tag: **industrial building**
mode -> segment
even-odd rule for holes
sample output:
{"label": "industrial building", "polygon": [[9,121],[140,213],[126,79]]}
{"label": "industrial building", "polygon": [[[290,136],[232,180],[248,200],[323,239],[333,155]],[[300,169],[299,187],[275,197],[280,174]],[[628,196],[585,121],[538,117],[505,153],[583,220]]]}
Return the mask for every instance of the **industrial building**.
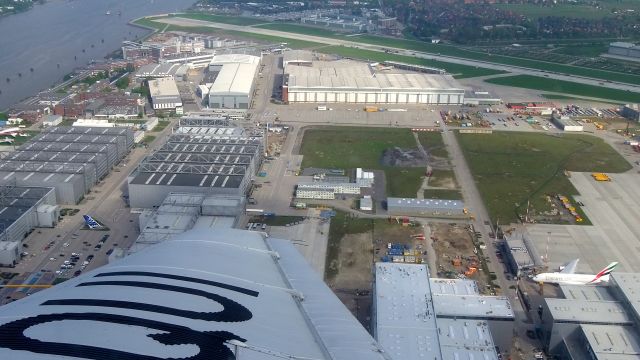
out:
{"label": "industrial building", "polygon": [[358,183],[344,182],[335,183],[322,181],[324,182],[302,182],[297,184],[296,191],[296,198],[303,199],[315,199],[334,200],[336,194],[343,195],[359,195],[361,186]]}
{"label": "industrial building", "polygon": [[255,56],[240,54],[229,54],[225,55],[217,55],[210,61],[209,68],[209,72],[219,72],[213,84],[209,90],[209,107],[213,109],[248,109],[251,102],[251,99],[260,62],[260,58]]}
{"label": "industrial building", "polygon": [[467,212],[462,201],[456,200],[425,199],[405,198],[397,198],[389,197],[387,200],[387,210],[390,215],[403,216],[432,217],[463,218],[467,216]]}
{"label": "industrial building", "polygon": [[171,193],[165,198],[157,209],[145,209],[139,216],[140,234],[127,253],[135,253],[149,246],[166,240],[176,235],[195,228],[209,228],[207,229],[231,228],[235,225],[236,217],[244,211],[244,196],[207,195],[194,193]]}
{"label": "industrial building", "polygon": [[59,216],[59,209],[56,205],[56,196],[54,188],[11,186],[0,186],[0,266],[12,266],[19,260],[22,249],[22,241],[35,227],[53,227],[57,224]]}
{"label": "industrial building", "polygon": [[182,106],[183,106],[179,91],[173,77],[164,77],[157,79],[148,81],[152,105],[154,110],[174,110],[178,113],[181,112]]}
{"label": "industrial building", "polygon": [[51,127],[35,137],[2,160],[0,160],[0,184],[37,187],[54,187],[58,204],[77,204],[98,180],[106,176],[112,167],[125,157],[133,146],[133,131],[128,128],[103,128]]}
{"label": "industrial building", "polygon": [[614,42],[609,44],[608,54],[618,56],[637,58],[640,58],[640,46],[632,43],[624,42]]}
{"label": "industrial building", "polygon": [[373,201],[370,195],[364,195],[360,200],[359,208],[363,211],[373,211]]}
{"label": "industrial building", "polygon": [[375,72],[368,64],[347,60],[336,61],[314,61],[311,66],[303,66],[292,64],[285,66],[285,72],[283,88],[283,101],[290,103],[358,103],[381,104],[426,104],[461,105],[464,101],[464,89],[451,75],[398,72]]}
{"label": "industrial building", "polygon": [[287,65],[310,66],[312,66],[313,60],[313,55],[311,52],[303,50],[291,50],[283,52],[283,66],[286,67]]}
{"label": "industrial building", "polygon": [[552,122],[560,129],[566,132],[582,132],[584,129],[582,124],[574,120],[567,116],[563,116],[557,113],[554,113],[551,118]]}
{"label": "industrial building", "polygon": [[145,158],[128,179],[130,207],[135,208],[151,208],[159,206],[169,193],[195,193],[211,195],[245,195],[258,168],[264,151],[263,137],[247,136],[240,128],[226,128],[218,126],[224,119],[213,117],[209,120],[202,117],[197,119],[181,121],[181,125],[160,149]]}
{"label": "industrial building", "polygon": [[640,105],[638,104],[627,104],[625,105],[624,105],[621,111],[621,115],[626,118],[636,122],[640,122]]}
{"label": "industrial building", "polygon": [[45,115],[43,118],[42,122],[44,127],[58,126],[62,123],[63,117],[60,115]]}
{"label": "industrial building", "polygon": [[514,314],[507,297],[485,296],[479,295],[476,282],[471,280],[430,278],[427,266],[417,264],[375,263],[374,301],[372,309],[372,328],[376,339],[390,357],[395,360],[414,359],[499,359],[497,348],[505,350],[510,349],[514,323]]}
{"label": "industrial building", "polygon": [[542,340],[548,354],[563,359],[592,359],[596,360],[613,359],[638,359],[640,355],[640,314],[638,305],[640,301],[640,273],[623,273],[613,272],[610,276],[608,286],[570,285],[559,285],[561,298],[545,298],[542,313]]}

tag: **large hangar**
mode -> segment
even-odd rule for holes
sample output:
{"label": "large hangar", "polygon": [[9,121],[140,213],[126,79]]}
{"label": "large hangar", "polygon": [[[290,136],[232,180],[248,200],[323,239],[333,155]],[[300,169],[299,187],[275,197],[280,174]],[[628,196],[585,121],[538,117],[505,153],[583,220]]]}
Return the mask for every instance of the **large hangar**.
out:
{"label": "large hangar", "polygon": [[229,54],[225,55],[218,55],[213,58],[209,66],[210,72],[219,72],[209,92],[209,107],[215,109],[248,109],[251,102],[251,98],[254,88],[256,75],[260,64],[260,58],[255,56],[240,54]]}
{"label": "large hangar", "polygon": [[[251,183],[251,179],[257,170],[264,149],[263,138],[246,135],[237,129],[223,128],[216,126],[204,126],[204,120],[200,119],[200,126],[180,127],[159,150],[145,158],[128,180],[130,207],[135,208],[153,208],[159,206],[169,193],[189,193],[231,195],[244,195]],[[212,119],[212,123],[217,123],[219,119]]]}
{"label": "large hangar", "polygon": [[0,266],[12,266],[19,260],[22,249],[22,240],[36,227],[52,227],[58,222],[59,210],[56,205],[56,196],[53,188],[31,187],[0,186]]}
{"label": "large hangar", "polygon": [[337,61],[314,61],[311,66],[303,66],[292,63],[286,65],[282,96],[284,102],[295,103],[358,103],[381,104],[422,104],[461,105],[464,101],[464,89],[451,75],[381,71],[377,71],[367,64],[346,60]]}
{"label": "large hangar", "polygon": [[54,187],[58,204],[77,204],[101,178],[107,175],[110,169],[114,166],[129,152],[133,145],[133,131],[128,128],[92,128],[52,127],[34,138],[0,161],[0,184],[37,187]]}

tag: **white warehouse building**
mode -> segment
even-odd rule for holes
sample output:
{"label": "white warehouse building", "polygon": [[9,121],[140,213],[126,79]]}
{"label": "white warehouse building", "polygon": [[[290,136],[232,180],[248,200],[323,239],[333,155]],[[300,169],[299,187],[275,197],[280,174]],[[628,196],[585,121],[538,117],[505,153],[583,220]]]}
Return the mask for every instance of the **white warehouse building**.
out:
{"label": "white warehouse building", "polygon": [[182,102],[179,91],[174,79],[171,77],[167,77],[148,81],[152,104],[154,110],[169,110],[174,109],[178,112],[182,107]]}
{"label": "white warehouse building", "polygon": [[427,104],[460,105],[464,103],[464,89],[451,75],[399,72],[376,72],[367,64],[347,60],[337,61],[314,61],[312,66],[302,66],[291,64],[285,65],[285,76],[282,95],[285,102],[292,103],[357,103],[380,104]]}
{"label": "white warehouse building", "polygon": [[228,54],[224,55],[218,55],[214,57],[209,65],[210,72],[219,72],[214,82],[209,91],[209,107],[213,109],[248,109],[251,102],[251,98],[254,88],[256,76],[260,62],[260,58],[255,56],[240,54]]}

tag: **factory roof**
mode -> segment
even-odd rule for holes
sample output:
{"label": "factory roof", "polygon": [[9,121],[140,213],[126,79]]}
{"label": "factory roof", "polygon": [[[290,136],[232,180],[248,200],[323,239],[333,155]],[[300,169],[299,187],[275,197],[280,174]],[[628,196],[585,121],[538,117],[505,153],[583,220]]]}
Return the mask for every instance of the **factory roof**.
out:
{"label": "factory roof", "polygon": [[593,301],[569,299],[546,298],[545,301],[555,322],[587,323],[600,324],[631,324],[632,322],[630,318],[627,314],[624,307],[620,302],[614,301]]}
{"label": "factory roof", "polygon": [[530,254],[524,240],[523,234],[519,233],[515,233],[511,234],[505,234],[505,242],[510,253],[516,264],[520,268],[531,267],[535,265],[534,261],[534,257]]}
{"label": "factory roof", "polygon": [[290,62],[301,63],[306,63],[311,64],[313,60],[313,56],[310,51],[300,50],[290,50],[283,53],[283,62],[285,66]]}
{"label": "factory roof", "polygon": [[219,73],[216,79],[210,89],[210,95],[226,94],[235,95],[244,95],[249,96],[252,89],[254,77],[255,77],[258,67],[258,63],[225,63]]}
{"label": "factory roof", "polygon": [[141,67],[139,69],[136,73],[136,77],[143,77],[141,78],[150,77],[172,77],[176,72],[181,65],[176,63],[167,63],[161,64],[151,63],[153,64],[148,64]]}
{"label": "factory roof", "polygon": [[449,279],[431,278],[430,280],[431,292],[435,295],[479,295],[478,289],[477,282],[473,280],[465,279]]}
{"label": "factory roof", "polygon": [[210,187],[233,188],[237,188],[241,185],[244,175],[222,175],[183,173],[155,173],[141,172],[130,181],[131,184],[158,185],[185,186],[192,186],[205,188]]}
{"label": "factory roof", "polygon": [[15,249],[15,248],[20,246],[20,242],[18,241],[0,241],[0,251],[4,251],[11,250]]}
{"label": "factory roof", "polygon": [[640,358],[640,342],[637,340],[640,338],[637,329],[624,326],[582,324],[580,327],[583,335],[588,345],[588,354],[584,354],[595,360],[627,360]]}
{"label": "factory roof", "polygon": [[151,97],[160,99],[165,98],[180,98],[180,94],[176,84],[173,78],[159,78],[161,79],[148,80]]}
{"label": "factory roof", "polygon": [[388,207],[402,207],[406,208],[429,209],[445,209],[458,210],[462,211],[464,208],[464,204],[462,201],[454,200],[426,199],[404,198],[400,198],[388,197],[387,200]]}
{"label": "factory roof", "polygon": [[640,317],[640,274],[636,273],[627,273],[615,272],[610,275],[610,281],[612,285],[616,285],[625,299],[631,306],[637,317]]}
{"label": "factory roof", "polygon": [[239,136],[227,133],[227,131],[220,130],[217,134],[202,134],[198,135],[194,134],[175,133],[168,138],[168,143],[181,143],[204,144],[236,145],[251,145],[258,146],[262,145],[262,139],[258,137]]}
{"label": "factory roof", "polygon": [[147,156],[146,161],[166,162],[183,163],[214,164],[241,165],[248,165],[252,162],[252,157],[248,155],[215,154],[199,153],[179,153],[159,151]]}
{"label": "factory roof", "polygon": [[173,133],[176,134],[201,135],[209,135],[232,136],[240,136],[244,134],[244,129],[240,128],[220,127],[189,126],[181,126]]}
{"label": "factory roof", "polygon": [[222,55],[217,55],[213,57],[210,64],[212,65],[235,64],[259,64],[260,58],[256,56],[249,55],[243,54],[220,54]]}
{"label": "factory roof", "polygon": [[71,134],[43,133],[42,133],[33,138],[32,142],[46,142],[69,143],[93,143],[102,144],[117,143],[119,140],[119,136],[115,135]]}
{"label": "factory roof", "polygon": [[65,126],[61,127],[54,127],[48,128],[43,132],[54,134],[72,134],[95,135],[122,136],[131,136],[133,132],[129,127],[82,127]]}
{"label": "factory roof", "polygon": [[498,358],[492,336],[487,321],[463,319],[445,319],[439,318],[437,321],[438,327],[441,353],[443,359],[470,360],[497,360]]}
{"label": "factory roof", "polygon": [[19,150],[10,153],[3,159],[8,160],[37,161],[66,162],[83,163],[97,162],[101,159],[104,160],[104,155],[97,153],[62,152],[36,151],[23,151]]}
{"label": "factory roof", "polygon": [[578,126],[582,127],[583,125],[577,121],[570,118],[571,117],[565,116],[561,116],[557,114],[553,115],[553,120],[561,126]]}
{"label": "factory roof", "polygon": [[423,91],[431,89],[455,90],[461,92],[465,90],[450,75],[414,73],[373,73],[367,64],[359,63],[348,60],[340,60],[329,62],[313,62],[313,66],[301,66],[290,64],[285,67],[285,73],[289,75],[288,80],[288,86],[290,91],[296,88],[331,88],[383,90],[388,89],[418,91]]}
{"label": "factory roof", "polygon": [[259,153],[259,147],[251,145],[220,145],[208,143],[203,144],[183,143],[166,143],[161,147],[160,151],[187,153],[196,153],[219,154],[251,155],[255,155]]}
{"label": "factory roof", "polygon": [[559,287],[564,297],[564,298],[568,299],[590,301],[615,301],[615,299],[609,292],[608,288],[603,286],[595,286],[573,285],[560,284]]}
{"label": "factory roof", "polygon": [[515,314],[507,297],[499,296],[467,295],[433,294],[432,298],[435,311],[439,317],[463,317],[470,318],[513,319]]}
{"label": "factory roof", "polygon": [[[16,340],[0,343],[0,357],[8,359],[36,360],[52,358],[71,359],[86,351],[94,351],[105,358],[144,357],[186,358],[193,357],[212,359],[237,357],[247,360],[271,358],[302,358],[324,360],[389,359],[385,353],[309,266],[294,246],[288,241],[262,237],[260,233],[234,229],[219,229],[215,231],[192,230],[140,252],[71,279],[53,288],[38,292],[0,308],[0,332]],[[33,339],[48,344],[56,346],[33,346]],[[30,336],[23,336],[23,328]]]}
{"label": "factory roof", "polygon": [[375,292],[376,326],[376,337],[379,343],[393,359],[417,359],[429,357],[429,359],[441,359],[435,312],[429,299],[430,295],[429,271],[425,265],[386,263],[375,263]]}
{"label": "factory roof", "polygon": [[67,152],[96,153],[101,153],[113,151],[116,151],[117,144],[102,144],[80,143],[70,143],[48,142],[41,141],[37,142],[29,142],[19,147],[18,150],[31,151],[44,151]]}

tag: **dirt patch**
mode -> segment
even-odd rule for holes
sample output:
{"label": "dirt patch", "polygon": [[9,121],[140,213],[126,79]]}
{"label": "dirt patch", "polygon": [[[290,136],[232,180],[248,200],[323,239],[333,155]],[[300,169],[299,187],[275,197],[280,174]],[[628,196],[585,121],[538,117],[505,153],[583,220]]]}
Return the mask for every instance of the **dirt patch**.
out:
{"label": "dirt patch", "polygon": [[372,266],[372,255],[373,247],[370,233],[364,233],[362,234],[351,234],[345,235],[342,239],[340,252],[337,260],[338,272],[332,284],[336,289],[348,289],[352,290],[359,289],[370,289],[372,278],[371,270]]}
{"label": "dirt patch", "polygon": [[481,260],[482,254],[473,242],[473,235],[468,225],[458,224],[453,224],[435,223],[431,224],[432,232],[432,237],[437,258],[437,276],[445,278],[468,278],[476,281],[481,292],[485,291],[489,280],[489,275]]}
{"label": "dirt patch", "polygon": [[396,147],[384,150],[381,161],[383,166],[406,167],[426,167],[428,162],[424,154],[417,149],[404,149]]}
{"label": "dirt patch", "polygon": [[456,181],[455,176],[452,170],[434,170],[429,180],[429,188],[454,189],[459,189]]}

